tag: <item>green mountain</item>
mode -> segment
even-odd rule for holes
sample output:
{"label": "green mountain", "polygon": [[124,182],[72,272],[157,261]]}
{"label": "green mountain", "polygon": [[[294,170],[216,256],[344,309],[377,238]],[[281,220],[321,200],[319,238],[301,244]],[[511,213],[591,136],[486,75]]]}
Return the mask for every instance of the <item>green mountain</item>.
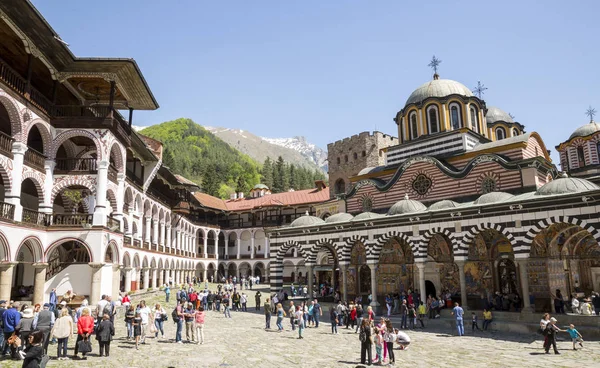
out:
{"label": "green mountain", "polygon": [[163,156],[163,164],[170,168],[174,173],[179,174],[201,185],[203,191],[209,194],[223,198],[228,198],[230,193],[237,191],[247,191],[260,181],[260,170],[259,165],[249,157],[241,153],[190,119],[182,118],[145,128],[140,133],[163,143],[164,147]]}

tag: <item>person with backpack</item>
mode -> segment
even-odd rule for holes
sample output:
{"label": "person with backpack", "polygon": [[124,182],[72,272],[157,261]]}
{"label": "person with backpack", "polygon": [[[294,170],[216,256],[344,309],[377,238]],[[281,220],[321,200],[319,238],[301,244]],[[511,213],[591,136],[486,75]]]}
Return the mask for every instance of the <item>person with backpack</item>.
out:
{"label": "person with backpack", "polygon": [[260,311],[261,295],[260,291],[257,291],[255,295],[255,297],[256,311]]}
{"label": "person with backpack", "polygon": [[393,344],[396,340],[396,334],[391,322],[388,318],[385,321],[385,325],[384,340],[386,344],[389,358],[388,363],[393,364],[395,363],[395,358],[393,348]]}
{"label": "person with backpack", "polygon": [[99,342],[99,355],[102,356],[109,357],[110,351],[110,343],[115,333],[114,325],[110,319],[110,315],[106,314],[102,318],[102,322],[98,326],[96,330],[96,337]]}
{"label": "person with backpack", "polygon": [[[372,349],[373,339],[371,325],[369,319],[363,319],[360,327],[359,340],[361,344],[361,364],[365,364],[372,365]],[[368,358],[368,360],[365,359]]]}
{"label": "person with backpack", "polygon": [[184,299],[180,299],[177,305],[172,312],[172,318],[174,323],[176,323],[176,331],[175,342],[181,344],[182,342],[182,338],[183,320],[184,316],[183,311],[183,305],[186,301]]}

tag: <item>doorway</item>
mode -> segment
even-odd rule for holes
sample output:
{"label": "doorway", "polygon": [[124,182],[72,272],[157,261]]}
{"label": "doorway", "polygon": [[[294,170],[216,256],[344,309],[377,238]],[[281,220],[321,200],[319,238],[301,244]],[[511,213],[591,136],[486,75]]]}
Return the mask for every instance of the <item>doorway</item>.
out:
{"label": "doorway", "polygon": [[436,288],[433,282],[429,280],[426,280],[425,282],[426,296],[432,295],[430,296],[435,297],[437,296],[436,289]]}

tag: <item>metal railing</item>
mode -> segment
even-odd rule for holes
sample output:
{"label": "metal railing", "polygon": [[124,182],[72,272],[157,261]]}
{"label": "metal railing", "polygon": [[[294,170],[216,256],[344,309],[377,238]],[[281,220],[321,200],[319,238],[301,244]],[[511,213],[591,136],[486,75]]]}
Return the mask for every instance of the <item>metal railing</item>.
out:
{"label": "metal railing", "polygon": [[13,220],[14,218],[14,210],[15,206],[13,204],[2,202],[0,202],[0,218],[2,219],[9,220]]}

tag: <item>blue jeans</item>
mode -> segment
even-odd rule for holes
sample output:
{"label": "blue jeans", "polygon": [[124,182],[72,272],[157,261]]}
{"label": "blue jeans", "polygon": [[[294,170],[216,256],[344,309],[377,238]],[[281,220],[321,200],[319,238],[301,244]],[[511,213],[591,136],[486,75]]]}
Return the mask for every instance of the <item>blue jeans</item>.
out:
{"label": "blue jeans", "polygon": [[315,327],[319,327],[319,316],[320,318],[319,314],[315,313],[314,316],[315,323]]}
{"label": "blue jeans", "polygon": [[276,326],[277,324],[278,330],[284,330],[282,323],[283,319],[282,317],[277,317]]}
{"label": "blue jeans", "polygon": [[216,302],[216,311],[219,312],[220,310],[221,303],[220,302]]}
{"label": "blue jeans", "polygon": [[358,332],[358,330],[360,327],[362,323],[363,317],[358,317],[357,319],[357,323],[355,332]]}
{"label": "blue jeans", "polygon": [[224,311],[224,316],[230,318],[231,318],[230,309],[228,305],[226,305]]}
{"label": "blue jeans", "polygon": [[155,337],[159,337],[158,336],[159,331],[164,338],[163,320],[161,319],[155,319],[154,322],[155,326],[157,330]]}
{"label": "blue jeans", "polygon": [[[66,357],[67,355],[67,349],[68,337],[66,338],[60,338],[58,339],[57,354],[58,357]],[[61,354],[62,351],[62,356]]]}
{"label": "blue jeans", "polygon": [[265,319],[266,325],[265,329],[270,329],[271,327],[270,328],[271,318],[271,314],[265,314]]}
{"label": "blue jeans", "polygon": [[183,320],[180,318],[177,323],[176,336],[175,341],[176,339],[176,342],[182,341],[182,334],[183,324]]}
{"label": "blue jeans", "polygon": [[464,331],[463,320],[462,318],[458,318],[456,319],[456,323],[458,334],[458,336],[462,336],[464,335]]}
{"label": "blue jeans", "polygon": [[335,320],[331,321],[331,323],[332,333],[336,333],[338,332],[337,329],[337,325]]}
{"label": "blue jeans", "polygon": [[407,323],[407,316],[408,315],[404,314],[402,316],[401,324],[401,328],[405,328],[404,329],[408,328]]}
{"label": "blue jeans", "polygon": [[166,297],[165,295],[166,299],[166,303],[168,303],[170,298],[170,293],[166,293]]}
{"label": "blue jeans", "polygon": [[133,327],[132,322],[126,322],[127,336],[128,338],[132,338],[133,336]]}

